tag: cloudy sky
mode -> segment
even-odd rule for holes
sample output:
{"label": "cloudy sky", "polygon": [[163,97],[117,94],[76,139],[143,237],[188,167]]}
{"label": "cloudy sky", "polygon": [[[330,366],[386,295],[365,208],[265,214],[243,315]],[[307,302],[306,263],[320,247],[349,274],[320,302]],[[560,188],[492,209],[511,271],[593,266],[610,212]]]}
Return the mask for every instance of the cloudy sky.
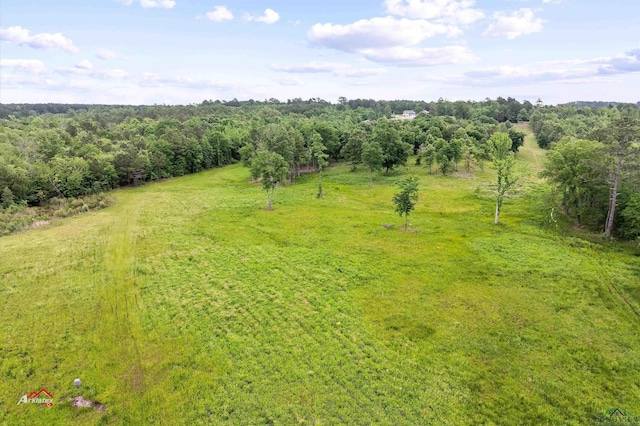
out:
{"label": "cloudy sky", "polygon": [[640,101],[640,0],[326,0],[313,2],[282,0],[2,0],[0,7],[0,102],[62,102],[128,104],[185,104],[217,99],[322,98],[335,103],[338,97],[388,99],[481,99],[500,96],[535,101],[539,96],[547,104],[577,100]]}

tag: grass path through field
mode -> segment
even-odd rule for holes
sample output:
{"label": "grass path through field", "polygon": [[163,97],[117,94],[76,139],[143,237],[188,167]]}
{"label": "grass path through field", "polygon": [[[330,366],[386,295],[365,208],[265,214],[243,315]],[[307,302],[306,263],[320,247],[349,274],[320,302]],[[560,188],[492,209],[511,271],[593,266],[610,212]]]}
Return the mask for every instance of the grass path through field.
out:
{"label": "grass path through field", "polygon": [[114,383],[113,393],[121,395],[121,401],[125,404],[122,408],[133,415],[135,408],[139,405],[134,403],[135,399],[145,392],[145,380],[139,345],[144,344],[144,337],[140,327],[140,316],[143,312],[143,307],[140,302],[135,275],[137,227],[140,210],[144,208],[147,197],[126,195],[115,208],[118,220],[113,221],[106,232],[109,239],[102,264],[102,280],[100,287],[98,302],[95,311],[96,318],[94,334],[98,353],[102,354],[100,370],[108,371],[108,363],[115,359],[121,360],[123,369]]}
{"label": "grass path through field", "polygon": [[543,169],[543,162],[545,154],[545,151],[538,146],[535,137],[528,124],[520,124],[515,126],[516,129],[526,133],[524,144],[519,150],[518,157],[530,167],[529,179],[534,182],[541,182],[542,180],[538,175]]}

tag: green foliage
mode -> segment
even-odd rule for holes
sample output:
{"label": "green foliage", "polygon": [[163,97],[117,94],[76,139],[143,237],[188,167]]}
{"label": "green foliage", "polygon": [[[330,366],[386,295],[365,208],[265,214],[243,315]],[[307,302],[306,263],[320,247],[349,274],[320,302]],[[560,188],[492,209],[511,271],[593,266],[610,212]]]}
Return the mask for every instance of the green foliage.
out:
{"label": "green foliage", "polygon": [[[307,174],[278,193],[281,207],[276,215],[261,210],[260,186],[249,182],[249,172],[239,164],[112,194],[119,201],[107,210],[61,220],[40,229],[0,239],[0,321],[5,332],[0,335],[0,402],[0,424],[233,424],[453,424],[585,424],[616,401],[635,407],[640,399],[636,376],[640,368],[638,324],[632,309],[639,310],[638,260],[625,245],[592,243],[567,229],[567,234],[537,226],[533,196],[514,198],[503,228],[490,225],[486,200],[471,192],[469,180],[429,175],[423,167],[409,166],[397,174],[416,173],[421,187],[429,188],[429,204],[411,211],[413,225],[429,231],[409,234],[388,231],[380,225],[394,221],[390,201],[398,177],[381,176],[375,190],[367,190],[366,173],[351,173],[349,165],[333,167],[323,203],[308,202],[317,183],[315,177]],[[15,405],[21,394],[44,386],[55,395],[54,408]],[[71,381],[81,376],[83,397],[106,404],[106,411],[72,408],[68,399],[78,394]],[[495,177],[491,172],[478,172],[477,185],[485,185]],[[527,158],[528,146],[516,161]]]}
{"label": "green foliage", "polygon": [[310,153],[312,158],[317,165],[319,173],[319,178],[317,198],[322,198],[323,196],[322,180],[323,176],[323,172],[328,164],[328,159],[329,155],[325,152],[326,148],[322,142],[322,138],[319,134],[314,132],[314,134],[311,138],[311,142]]}
{"label": "green foliage", "polygon": [[520,110],[517,117],[517,121],[529,121],[529,111],[526,109],[524,108]]}
{"label": "green foliage", "polygon": [[[177,106],[27,105],[0,105],[0,189],[9,188],[17,205],[24,201],[30,206],[45,206],[52,197],[75,197],[107,191],[117,187],[185,175],[241,161],[247,166],[261,144],[280,154],[288,164],[290,181],[315,168],[315,160],[311,156],[312,135],[319,134],[330,160],[347,160],[354,167],[362,161],[362,147],[367,140],[378,142],[383,152],[383,168],[389,171],[405,164],[411,152],[418,155],[416,160],[431,170],[436,162],[439,171],[447,175],[462,166],[468,174],[489,159],[489,137],[496,132],[509,132],[515,151],[522,140],[512,123],[528,114],[531,126],[541,145],[549,147],[568,135],[587,140],[606,138],[616,133],[617,121],[625,116],[638,117],[638,108],[630,105],[612,105],[605,108],[572,105],[535,107],[528,101],[520,102],[512,98],[488,99],[480,102],[439,100],[435,102],[413,101],[377,101],[369,99],[348,99],[336,105],[318,98],[306,100],[297,98],[284,101],[273,99],[262,101],[205,101],[198,105]],[[633,193],[639,181],[632,149],[624,154],[619,183]],[[431,112],[407,121],[386,119],[393,113],[400,113],[406,109]],[[613,175],[614,151],[608,151],[607,179]],[[623,218],[613,210],[611,223],[621,230]],[[601,210],[599,201],[588,208],[595,218]],[[619,204],[622,210],[628,198],[626,194]]]}
{"label": "green foliage", "polygon": [[0,195],[0,204],[2,208],[7,209],[11,206],[14,205],[14,196],[12,192],[9,188],[5,186],[1,194]]}
{"label": "green foliage", "polygon": [[[8,204],[4,209],[0,209],[0,236],[6,235],[27,229],[40,227],[49,224],[52,218],[63,218],[104,208],[109,206],[114,202],[113,198],[103,193],[77,198],[52,198],[48,206],[38,207],[28,207],[24,200],[17,203]],[[8,197],[8,193],[3,190],[3,196]]]}
{"label": "green foliage", "polygon": [[640,192],[634,193],[621,214],[624,222],[623,223],[622,231],[625,236],[629,238],[635,238],[640,237]]}
{"label": "green foliage", "polygon": [[439,168],[443,175],[453,172],[455,169],[455,161],[461,153],[461,145],[459,142],[451,143],[442,138],[438,138],[433,144],[435,151],[435,158],[438,164]]}
{"label": "green foliage", "polygon": [[408,217],[410,213],[414,208],[418,198],[419,189],[418,188],[418,178],[414,176],[411,176],[404,178],[397,183],[400,189],[393,197],[392,200],[395,206],[395,210],[400,216],[404,215],[405,219],[404,229],[407,230],[408,221]]}
{"label": "green foliage", "polygon": [[508,131],[509,138],[511,139],[512,143],[512,145],[511,150],[514,152],[518,152],[519,148],[524,145],[524,139],[526,135],[524,132],[521,132],[512,127]]}
{"label": "green foliage", "polygon": [[289,171],[288,163],[279,153],[262,148],[257,151],[251,162],[250,169],[251,175],[253,179],[260,179],[262,187],[267,193],[268,197],[268,202],[267,209],[272,209],[272,197],[275,187],[284,181]]}
{"label": "green foliage", "polygon": [[357,128],[346,133],[346,142],[341,150],[341,155],[352,164],[354,170],[356,169],[356,165],[362,162],[362,154],[363,144],[367,141],[366,133],[361,129]]}
{"label": "green foliage", "polygon": [[435,163],[437,154],[436,149],[432,143],[426,145],[422,145],[420,149],[418,154],[418,158],[421,158],[424,163],[424,167],[428,167],[430,174],[433,164]]}
{"label": "green foliage", "polygon": [[400,134],[397,129],[388,122],[380,122],[373,130],[372,140],[378,143],[382,149],[383,155],[383,160],[382,165],[386,170],[387,172],[396,166],[405,165],[413,146],[401,140]]}
{"label": "green foliage", "polygon": [[[544,170],[541,175],[546,178],[556,186],[558,191],[562,196],[562,204],[566,212],[575,215],[577,226],[581,226],[587,209],[591,206],[599,204],[603,194],[607,195],[607,189],[602,177],[602,172],[604,167],[602,145],[597,142],[570,138],[566,138],[553,145],[547,155],[544,166]],[[596,214],[596,218],[590,221],[592,225],[602,218],[596,212],[592,212],[591,216]]]}
{"label": "green foliage", "polygon": [[496,204],[494,222],[497,226],[499,222],[499,216],[501,212],[505,196],[510,189],[517,183],[518,177],[516,176],[514,168],[515,164],[514,155],[512,149],[512,143],[507,133],[497,133],[493,134],[489,140],[490,152],[490,156],[493,166],[497,173],[496,192]]}
{"label": "green foliage", "polygon": [[469,145],[468,145],[463,148],[462,159],[464,163],[464,168],[467,173],[473,173],[478,163],[478,156],[474,147]]}
{"label": "green foliage", "polygon": [[370,174],[369,187],[373,186],[372,185],[373,175],[374,171],[381,169],[383,165],[384,157],[382,149],[378,143],[374,141],[370,142],[365,141],[362,145],[362,162],[366,165],[369,170]]}

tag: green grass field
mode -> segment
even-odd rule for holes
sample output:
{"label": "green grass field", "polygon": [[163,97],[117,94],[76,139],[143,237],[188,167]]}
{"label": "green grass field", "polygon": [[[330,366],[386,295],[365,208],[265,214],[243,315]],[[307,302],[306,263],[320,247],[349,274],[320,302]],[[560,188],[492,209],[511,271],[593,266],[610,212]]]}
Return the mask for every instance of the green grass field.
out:
{"label": "green grass field", "polygon": [[[366,172],[351,173],[348,166],[332,166],[325,175],[325,199],[316,199],[316,175],[307,175],[275,192],[274,211],[265,211],[266,196],[259,186],[248,181],[249,171],[237,165],[137,188],[114,191],[117,204],[100,211],[58,221],[49,227],[0,238],[0,425],[119,424],[232,424],[387,425],[544,424],[585,425],[609,408],[621,407],[640,414],[640,258],[623,246],[592,243],[549,222],[542,202],[543,184],[535,177],[543,156],[529,137],[518,159],[528,165],[531,177],[505,205],[499,226],[494,226],[490,168],[477,173],[475,178],[441,177],[415,165],[378,178],[370,189]],[[396,179],[412,172],[420,177],[421,195],[408,232],[400,230],[404,220],[394,213],[391,201]],[[56,398],[53,408],[17,403],[21,396],[44,387]],[[72,408],[69,398],[79,394],[106,405],[106,411]],[[72,384],[77,376],[84,382],[79,391]]]}

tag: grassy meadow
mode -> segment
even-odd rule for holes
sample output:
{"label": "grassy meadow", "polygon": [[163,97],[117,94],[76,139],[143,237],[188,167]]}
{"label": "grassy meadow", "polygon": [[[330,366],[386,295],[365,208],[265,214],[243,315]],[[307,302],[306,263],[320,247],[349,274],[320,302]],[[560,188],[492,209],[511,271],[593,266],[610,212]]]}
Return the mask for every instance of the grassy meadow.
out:
{"label": "grassy meadow", "polygon": [[[518,157],[530,175],[505,204],[499,227],[493,225],[492,172],[488,167],[471,177],[442,176],[413,165],[375,177],[373,189],[368,187],[368,172],[336,164],[325,173],[325,199],[316,199],[317,175],[307,175],[275,191],[273,212],[265,210],[266,196],[258,184],[249,182],[249,171],[237,165],[112,193],[117,202],[106,209],[54,222],[48,227],[0,238],[0,425],[211,424],[336,425],[592,424],[594,417],[615,406],[640,414],[640,258],[625,246],[601,244],[549,219],[543,183],[536,177],[543,155],[530,137]],[[410,232],[401,231],[403,220],[393,210],[394,181],[408,173],[420,176],[420,200],[410,218]],[[21,396],[44,387],[55,396],[53,408],[17,403]],[[80,394],[107,407],[104,411],[73,408],[68,399]],[[79,390],[72,385],[76,376],[83,380]]]}

